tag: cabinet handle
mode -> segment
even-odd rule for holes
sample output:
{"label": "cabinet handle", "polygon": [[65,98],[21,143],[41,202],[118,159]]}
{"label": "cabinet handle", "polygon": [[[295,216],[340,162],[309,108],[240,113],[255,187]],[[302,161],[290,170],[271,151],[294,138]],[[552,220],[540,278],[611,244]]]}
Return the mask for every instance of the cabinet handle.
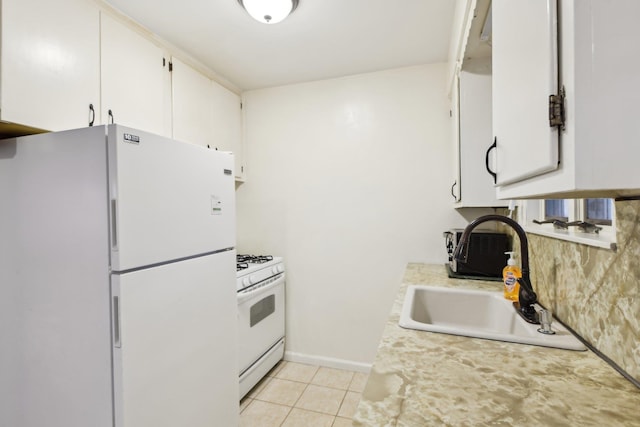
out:
{"label": "cabinet handle", "polygon": [[111,109],[108,110],[108,115],[110,120],[110,124],[114,124],[114,118],[113,113]]}
{"label": "cabinet handle", "polygon": [[485,164],[487,172],[492,176],[494,180],[494,184],[497,183],[497,174],[493,171],[490,169],[489,162],[489,157],[490,153],[493,149],[497,147],[497,137],[494,137],[494,141],[492,145],[487,149],[485,157]]}
{"label": "cabinet handle", "polygon": [[94,104],[89,104],[89,127],[93,126],[94,125],[95,117],[95,111],[93,105]]}
{"label": "cabinet handle", "polygon": [[456,187],[457,183],[457,181],[454,181],[453,185],[451,187],[451,194],[454,199],[454,201],[458,202],[458,199],[455,193],[454,192],[454,188]]}

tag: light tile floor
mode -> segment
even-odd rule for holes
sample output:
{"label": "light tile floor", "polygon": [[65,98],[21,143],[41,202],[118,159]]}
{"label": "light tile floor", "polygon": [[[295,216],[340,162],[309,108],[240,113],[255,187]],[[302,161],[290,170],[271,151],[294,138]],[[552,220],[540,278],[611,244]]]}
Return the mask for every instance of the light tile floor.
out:
{"label": "light tile floor", "polygon": [[263,380],[254,387],[240,403],[240,427],[349,427],[369,375],[363,373],[284,361],[280,361]]}

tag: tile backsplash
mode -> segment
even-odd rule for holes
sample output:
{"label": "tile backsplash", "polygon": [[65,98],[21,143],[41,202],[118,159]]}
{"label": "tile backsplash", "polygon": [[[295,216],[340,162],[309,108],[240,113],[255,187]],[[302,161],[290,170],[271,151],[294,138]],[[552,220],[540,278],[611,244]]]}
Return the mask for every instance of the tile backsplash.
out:
{"label": "tile backsplash", "polygon": [[532,281],[540,302],[553,311],[555,315],[634,378],[640,382],[640,201],[616,201],[617,251],[613,251],[549,238],[528,233]]}

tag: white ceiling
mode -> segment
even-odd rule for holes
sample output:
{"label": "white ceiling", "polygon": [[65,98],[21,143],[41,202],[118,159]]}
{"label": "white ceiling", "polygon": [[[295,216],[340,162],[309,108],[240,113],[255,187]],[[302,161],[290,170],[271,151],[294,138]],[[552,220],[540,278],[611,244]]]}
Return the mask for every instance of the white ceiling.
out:
{"label": "white ceiling", "polygon": [[188,53],[242,90],[247,90],[336,77],[427,63],[443,62],[447,60],[455,0],[301,0],[295,12],[280,24],[268,25],[254,21],[235,0],[106,0],[109,4],[135,20],[162,38]]}

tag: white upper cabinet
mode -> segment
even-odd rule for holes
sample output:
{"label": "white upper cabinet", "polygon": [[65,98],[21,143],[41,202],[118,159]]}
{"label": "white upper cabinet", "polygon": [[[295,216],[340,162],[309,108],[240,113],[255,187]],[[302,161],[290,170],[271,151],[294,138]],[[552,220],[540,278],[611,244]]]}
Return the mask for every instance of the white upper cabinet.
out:
{"label": "white upper cabinet", "polygon": [[182,141],[213,148],[215,147],[214,134],[212,121],[214,106],[213,101],[211,80],[177,58],[172,57],[172,105],[173,127],[173,138]]}
{"label": "white upper cabinet", "polygon": [[168,57],[164,57],[162,49],[132,29],[117,21],[103,11],[101,17],[101,88],[102,104],[101,123],[106,124],[114,122],[164,136],[171,136],[170,105],[170,83]]}
{"label": "white upper cabinet", "polygon": [[244,170],[242,152],[242,114],[240,97],[178,59],[174,57],[172,61],[173,65],[172,78],[172,92],[173,138],[179,140],[205,146],[223,151],[233,152],[235,159],[235,172],[236,179],[242,179]]}
{"label": "white upper cabinet", "polygon": [[487,160],[490,168],[494,167],[494,152],[487,154],[487,150],[493,142],[492,123],[492,78],[491,55],[491,21],[490,0],[469,1],[458,2],[460,21],[456,27],[460,34],[455,34],[455,38],[462,40],[456,60],[451,94],[452,130],[454,145],[454,165],[455,175],[451,190],[455,208],[476,207],[504,207],[507,202],[497,199],[493,177],[487,173]]}
{"label": "white upper cabinet", "polygon": [[242,163],[243,159],[242,134],[242,113],[240,96],[227,89],[214,81],[212,81],[213,113],[212,121],[213,129],[213,146],[220,150],[233,152],[235,156],[235,172],[236,178],[242,178],[244,168]]}
{"label": "white upper cabinet", "polygon": [[460,131],[459,116],[460,109],[459,100],[459,77],[454,74],[454,79],[452,84],[450,118],[451,116],[451,131],[453,143],[454,155],[453,161],[454,179],[450,191],[454,204],[458,204],[461,200],[460,181],[461,181],[460,158],[461,154],[460,149]]}
{"label": "white upper cabinet", "polygon": [[[640,14],[640,3],[636,0],[618,0],[614,3],[602,0],[557,0],[557,12],[554,1],[529,0],[525,1],[493,0],[493,112],[494,134],[497,138],[496,165],[499,198],[616,197],[640,194],[640,174],[636,173],[640,149],[638,143],[637,109],[640,104],[640,74],[638,70],[640,49],[636,19]],[[559,70],[559,87],[567,94],[563,101],[565,122],[559,133],[559,142],[555,141],[556,129],[549,124],[550,95],[558,94],[553,75],[555,69]],[[557,54],[558,63],[549,62]],[[558,36],[554,35],[556,16]],[[551,74],[550,80],[540,79]]]}
{"label": "white upper cabinet", "polygon": [[243,179],[242,109],[239,96],[168,53],[169,47],[149,34],[142,28],[105,4],[91,0],[0,0],[0,138],[44,131],[56,131],[102,124],[116,123],[203,146],[235,153],[235,179]]}
{"label": "white upper cabinet", "polygon": [[463,69],[460,73],[459,80],[458,107],[454,117],[457,121],[458,145],[457,149],[458,171],[458,178],[452,192],[458,196],[455,207],[501,207],[506,206],[506,202],[497,199],[493,179],[485,168],[494,166],[490,152],[487,158],[487,148],[492,144],[492,86],[491,63],[490,58],[466,61]]}
{"label": "white upper cabinet", "polygon": [[[99,9],[94,2],[83,0],[2,0],[0,70],[1,120],[53,131],[89,126],[92,119],[97,123],[99,111],[100,83]],[[89,109],[93,105],[93,114]]]}
{"label": "white upper cabinet", "polygon": [[493,65],[493,129],[496,145],[496,181],[499,186],[553,170],[558,167],[558,128],[549,126],[548,113],[549,95],[558,94],[557,53],[557,13],[556,0],[493,0],[493,31],[492,57]]}

